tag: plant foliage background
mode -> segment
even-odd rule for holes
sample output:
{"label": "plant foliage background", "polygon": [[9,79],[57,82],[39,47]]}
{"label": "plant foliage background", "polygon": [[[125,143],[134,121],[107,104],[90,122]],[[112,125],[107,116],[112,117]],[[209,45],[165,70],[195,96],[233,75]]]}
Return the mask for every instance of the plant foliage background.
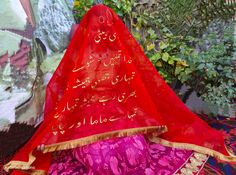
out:
{"label": "plant foliage background", "polygon": [[[189,90],[185,93],[180,95],[183,101],[187,99],[189,94],[194,91],[204,100],[217,105],[226,106],[231,106],[236,98],[236,65],[234,37],[234,27],[235,23],[233,19],[236,5],[233,1],[227,4],[224,0],[203,0],[199,1],[191,0],[141,0],[137,1],[133,0],[104,0],[103,3],[113,9],[122,19],[133,35],[143,48],[146,54],[162,76],[173,88],[177,93],[182,84],[186,85]],[[76,0],[74,4],[74,14],[78,23],[86,12],[95,2],[94,0]]]}

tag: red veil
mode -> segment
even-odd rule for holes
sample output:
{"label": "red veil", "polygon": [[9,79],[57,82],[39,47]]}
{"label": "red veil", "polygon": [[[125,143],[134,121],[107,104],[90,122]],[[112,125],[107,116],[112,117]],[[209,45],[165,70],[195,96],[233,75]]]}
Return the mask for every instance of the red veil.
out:
{"label": "red veil", "polygon": [[[113,11],[104,5],[96,5],[89,10],[82,20],[72,39],[66,52],[61,62],[50,81],[46,90],[46,100],[44,120],[39,128],[26,145],[21,148],[15,155],[12,161],[5,165],[5,170],[9,171],[10,169],[25,170],[35,172],[42,172],[46,171],[50,164],[51,156],[51,152],[78,147],[104,139],[126,136],[140,133],[144,134],[152,141],[160,143],[166,146],[189,149],[216,157],[221,160],[226,161],[236,161],[235,157],[229,155],[225,147],[223,135],[210,127],[196,115],[187,108],[160,76],[154,67],[145,55],[141,48],[129,32],[123,23]],[[38,150],[39,145],[43,145],[41,151]]]}

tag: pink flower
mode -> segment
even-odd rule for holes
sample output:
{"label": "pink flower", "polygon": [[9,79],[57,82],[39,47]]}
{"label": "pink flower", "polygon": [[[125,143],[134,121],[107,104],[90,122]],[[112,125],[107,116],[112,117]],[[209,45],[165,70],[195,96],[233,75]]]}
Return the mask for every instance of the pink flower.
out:
{"label": "pink flower", "polygon": [[139,149],[142,150],[144,149],[144,147],[143,143],[139,140],[134,139],[136,140],[135,141],[134,146]]}
{"label": "pink flower", "polygon": [[151,168],[147,168],[146,170],[145,168],[145,175],[155,175],[155,173]]}
{"label": "pink flower", "polygon": [[137,152],[135,152],[132,148],[128,148],[127,150],[126,148],[126,153],[127,159],[132,166],[135,166],[137,163],[136,158]]}
{"label": "pink flower", "polygon": [[164,166],[168,166],[169,165],[168,158],[167,156],[163,156],[163,158],[162,156],[158,162],[160,165]]}
{"label": "pink flower", "polygon": [[118,167],[118,161],[116,157],[112,156],[110,159],[110,165],[112,172],[116,175],[120,175],[121,173],[119,168]]}

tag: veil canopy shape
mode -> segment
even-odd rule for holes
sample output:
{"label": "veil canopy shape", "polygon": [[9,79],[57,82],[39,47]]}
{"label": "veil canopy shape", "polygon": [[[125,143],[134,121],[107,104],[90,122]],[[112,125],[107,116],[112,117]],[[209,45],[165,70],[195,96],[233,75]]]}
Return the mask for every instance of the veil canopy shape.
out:
{"label": "veil canopy shape", "polygon": [[[223,135],[209,126],[196,115],[187,108],[166,83],[146,56],[140,46],[132,36],[124,24],[114,12],[109,8],[103,5],[96,5],[90,9],[84,17],[75,33],[61,62],[52,77],[46,89],[46,102],[45,107],[44,120],[37,131],[32,137],[15,155],[11,162],[5,165],[5,170],[19,170],[36,172],[47,171],[50,164],[51,156],[51,152],[74,148],[102,140],[117,137],[121,137],[142,133],[152,141],[168,146],[193,150],[202,153],[214,156],[223,161],[236,161],[235,157],[229,154],[225,147]],[[41,152],[38,149],[39,145],[44,145]]]}

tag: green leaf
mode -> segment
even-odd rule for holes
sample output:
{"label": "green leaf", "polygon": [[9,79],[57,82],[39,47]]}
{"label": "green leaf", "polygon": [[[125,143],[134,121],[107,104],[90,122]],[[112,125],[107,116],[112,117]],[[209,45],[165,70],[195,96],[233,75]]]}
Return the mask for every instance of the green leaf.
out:
{"label": "green leaf", "polygon": [[147,45],[147,51],[153,50],[155,48],[155,44],[151,43]]}
{"label": "green leaf", "polygon": [[162,50],[168,47],[169,44],[168,43],[164,43],[162,40],[159,44],[160,49],[162,49]]}
{"label": "green leaf", "polygon": [[158,61],[161,57],[161,53],[157,52],[158,53],[153,54],[150,58],[151,61]]}
{"label": "green leaf", "polygon": [[203,69],[205,66],[205,64],[199,64],[197,68],[199,69]]}
{"label": "green leaf", "polygon": [[167,62],[169,58],[169,54],[166,52],[162,54],[162,60],[166,62]]}
{"label": "green leaf", "polygon": [[156,33],[155,32],[152,28],[149,28],[148,31],[149,34],[151,39],[156,39],[157,37]]}
{"label": "green leaf", "polygon": [[189,66],[188,65],[185,60],[179,60],[181,61],[177,61],[177,66],[185,67]]}
{"label": "green leaf", "polygon": [[176,67],[175,71],[175,75],[178,75],[181,71],[185,70],[181,67]]}
{"label": "green leaf", "polygon": [[141,37],[139,33],[137,32],[132,32],[132,33],[136,40],[139,40],[137,41],[141,40]]}
{"label": "green leaf", "polygon": [[174,60],[170,59],[168,60],[168,64],[173,65],[174,64]]}
{"label": "green leaf", "polygon": [[175,56],[171,56],[171,59],[175,61],[180,61],[181,59]]}
{"label": "green leaf", "polygon": [[162,65],[161,61],[157,61],[155,65],[155,66],[160,67],[162,67]]}

